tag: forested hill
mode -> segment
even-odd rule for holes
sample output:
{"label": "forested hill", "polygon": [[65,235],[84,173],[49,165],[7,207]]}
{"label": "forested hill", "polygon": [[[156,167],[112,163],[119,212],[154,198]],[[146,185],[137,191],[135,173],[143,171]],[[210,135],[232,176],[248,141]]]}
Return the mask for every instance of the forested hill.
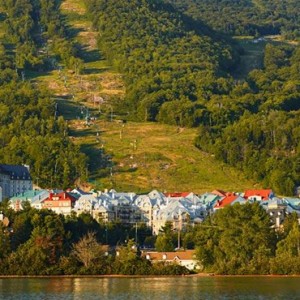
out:
{"label": "forested hill", "polygon": [[[300,154],[299,143],[299,60],[299,50],[290,45],[268,45],[265,50],[264,70],[251,72],[244,82],[236,82],[228,76],[221,77],[234,64],[233,53],[231,47],[220,41],[206,30],[201,31],[201,24],[189,20],[161,1],[111,1],[94,0],[86,2],[92,22],[99,32],[99,45],[107,57],[124,73],[127,87],[126,99],[115,104],[117,109],[131,119],[141,121],[154,120],[179,126],[200,126],[199,137],[196,145],[203,150],[212,153],[218,158],[238,168],[259,182],[263,182],[265,186],[270,186],[278,193],[293,194],[295,186],[300,183],[298,175]],[[212,22],[217,22],[219,14],[212,9],[208,11]],[[255,1],[257,6],[261,1]],[[229,15],[223,14],[223,19]]]}
{"label": "forested hill", "polygon": [[173,4],[182,11],[196,19],[203,21],[216,30],[234,35],[252,35],[281,34],[290,39],[300,38],[300,2],[297,0],[214,0],[167,0],[165,1]]}
{"label": "forested hill", "polygon": [[234,64],[236,57],[229,45],[216,39],[211,35],[207,35],[207,29],[184,17],[169,5],[165,5],[162,1],[131,0],[133,1],[94,0],[85,2],[95,27],[99,32],[99,46],[106,56],[124,75],[127,91],[125,101],[120,102],[117,111],[130,114],[132,120],[155,120],[183,126],[187,125],[191,126],[197,124],[203,116],[203,104],[211,93],[220,93],[224,89],[222,85],[224,81],[218,78]]}

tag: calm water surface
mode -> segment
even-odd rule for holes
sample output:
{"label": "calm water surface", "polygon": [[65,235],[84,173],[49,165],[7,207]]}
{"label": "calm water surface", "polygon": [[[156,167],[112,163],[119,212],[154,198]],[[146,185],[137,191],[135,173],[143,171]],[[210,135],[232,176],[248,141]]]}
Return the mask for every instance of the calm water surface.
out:
{"label": "calm water surface", "polygon": [[300,300],[300,278],[283,278],[245,277],[241,278],[237,277],[226,278],[216,277],[180,277],[176,278],[65,278],[11,279],[0,279],[0,299],[10,300],[11,299],[43,299],[47,300],[66,299],[81,299],[85,300],[94,299],[149,299],[153,300],[160,299],[166,300],[171,299],[203,299],[207,300],[214,299],[284,299],[292,300],[295,299]]}

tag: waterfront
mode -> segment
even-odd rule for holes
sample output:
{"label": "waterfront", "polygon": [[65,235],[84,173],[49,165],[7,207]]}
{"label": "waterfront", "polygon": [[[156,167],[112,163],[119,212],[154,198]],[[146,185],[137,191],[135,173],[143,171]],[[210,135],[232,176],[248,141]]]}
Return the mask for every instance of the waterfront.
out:
{"label": "waterfront", "polygon": [[170,277],[161,277],[157,278],[4,278],[0,279],[0,299],[10,300],[19,299],[25,300],[30,299],[47,299],[51,300],[62,299],[66,300],[71,299],[121,299],[162,299],[166,300],[171,299],[251,299],[300,299],[300,277]]}

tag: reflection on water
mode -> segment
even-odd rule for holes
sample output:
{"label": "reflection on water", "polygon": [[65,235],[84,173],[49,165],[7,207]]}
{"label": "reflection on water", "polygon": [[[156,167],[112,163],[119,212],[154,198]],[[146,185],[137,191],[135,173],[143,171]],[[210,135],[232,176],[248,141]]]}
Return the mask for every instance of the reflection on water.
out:
{"label": "reflection on water", "polygon": [[293,300],[300,299],[300,278],[292,277],[275,278],[263,277],[202,277],[175,277],[173,278],[40,278],[32,279],[28,278],[16,279],[0,279],[0,299],[10,300],[21,299],[43,299],[47,300],[66,299],[83,299],[87,300],[92,299],[149,299],[153,300],[160,299],[165,300],[172,299],[201,299],[205,300],[216,299],[285,299]]}

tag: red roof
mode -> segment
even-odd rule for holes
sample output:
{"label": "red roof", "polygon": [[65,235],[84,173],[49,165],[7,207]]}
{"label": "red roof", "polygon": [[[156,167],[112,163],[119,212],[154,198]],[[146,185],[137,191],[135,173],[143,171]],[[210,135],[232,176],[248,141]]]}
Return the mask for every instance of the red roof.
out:
{"label": "red roof", "polygon": [[183,197],[183,198],[188,196],[191,192],[176,192],[174,193],[165,193],[164,195],[167,197],[172,197],[170,198],[175,197]]}
{"label": "red roof", "polygon": [[244,196],[245,199],[247,199],[252,196],[258,196],[262,198],[262,200],[266,200],[269,199],[270,195],[274,194],[272,193],[274,192],[270,189],[265,189],[261,190],[246,190]]}
{"label": "red roof", "polygon": [[238,195],[233,194],[229,194],[227,195],[222,199],[217,201],[217,202],[214,207],[215,208],[223,208],[225,206],[229,205],[233,202],[238,198]]}
{"label": "red roof", "polygon": [[49,201],[61,201],[70,200],[71,202],[75,202],[76,200],[77,199],[68,193],[66,192],[62,192],[60,193],[50,193],[48,198],[45,199],[44,202]]}

